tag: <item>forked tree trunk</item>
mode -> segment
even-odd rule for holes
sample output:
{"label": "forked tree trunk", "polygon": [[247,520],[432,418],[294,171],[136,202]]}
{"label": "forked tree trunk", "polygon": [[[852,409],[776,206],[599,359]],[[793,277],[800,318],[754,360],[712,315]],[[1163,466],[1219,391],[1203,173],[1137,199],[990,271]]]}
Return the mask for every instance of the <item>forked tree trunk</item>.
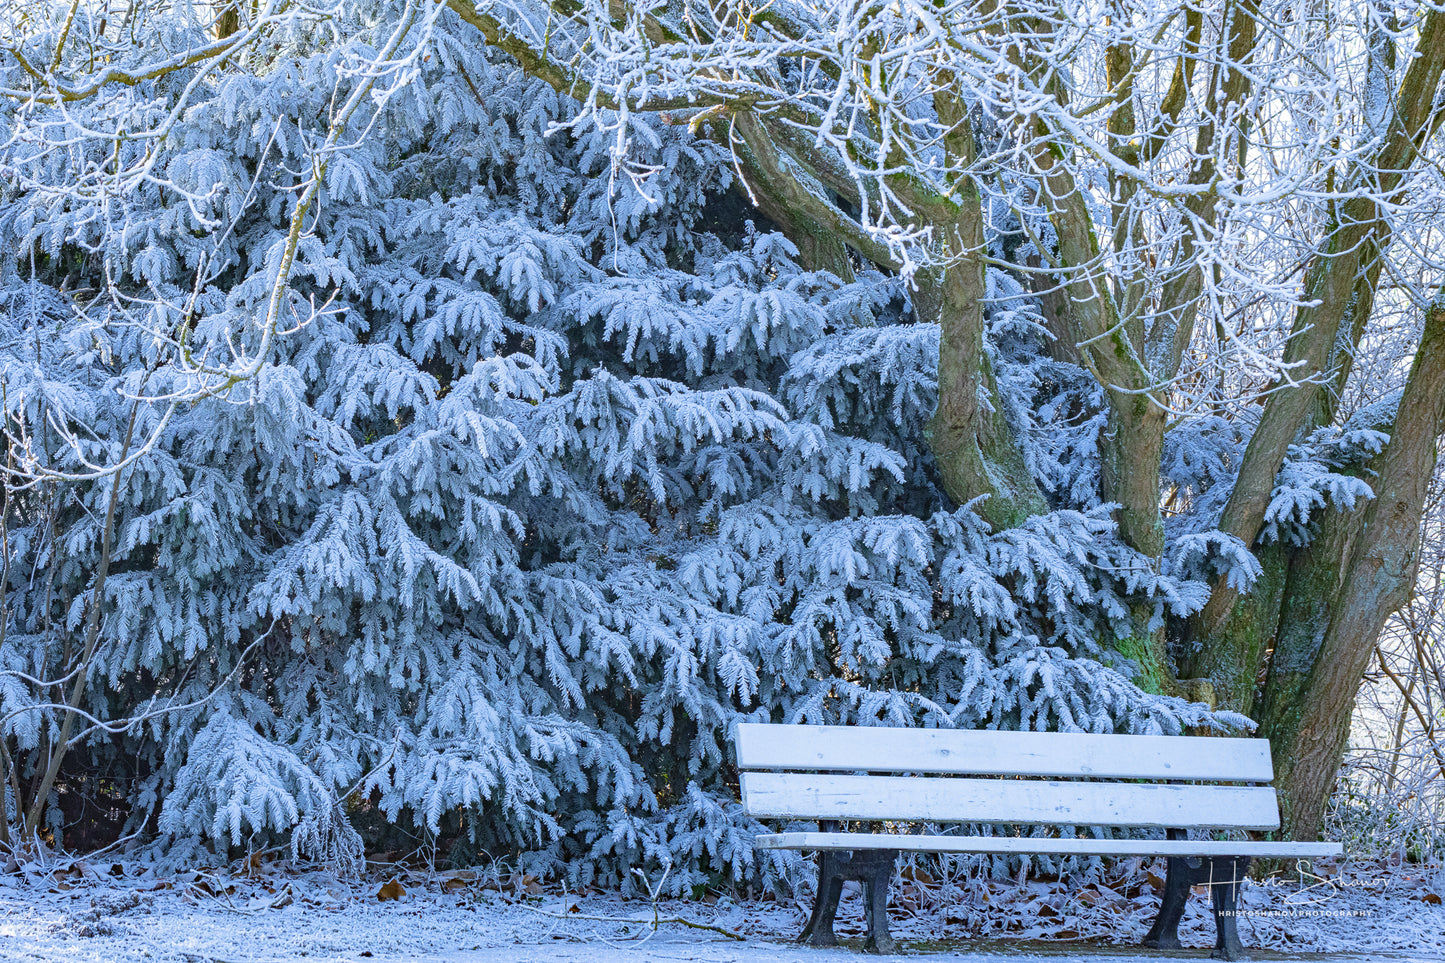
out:
{"label": "forked tree trunk", "polygon": [[[940,326],[939,400],[926,432],[945,492],[959,505],[985,495],[974,509],[996,530],[1015,526],[1029,516],[1048,509],[1002,413],[1003,405],[980,406],[980,397],[997,398],[997,386],[984,349],[985,251],[981,199],[975,184],[965,180],[951,198],[916,195],[916,212],[934,225],[938,236],[953,239],[938,254],[938,266],[917,272],[911,294],[917,318]],[[742,136],[738,158],[756,204],[797,244],[807,266],[829,270],[846,280],[852,277],[847,245],[882,268],[895,268],[889,250],[857,229],[836,206],[821,200],[821,178],[805,158],[782,162],[788,142],[752,115],[741,115],[714,129],[715,137]],[[950,150],[972,153],[972,135],[967,117],[959,109],[953,133],[946,139]]]}
{"label": "forked tree trunk", "polygon": [[945,268],[917,278],[913,299],[920,320],[937,321],[940,327],[938,404],[925,432],[945,489],[956,502],[963,503],[983,493],[988,496],[976,509],[997,530],[1016,526],[1029,516],[1047,511],[1047,506],[1004,419],[1001,403],[986,411],[979,404],[980,394],[997,399],[997,385],[983,345],[986,282],[981,204],[976,186],[969,182],[961,188],[956,228],[961,251]]}
{"label": "forked tree trunk", "polygon": [[1425,325],[1374,488],[1376,494],[1339,538],[1343,564],[1333,571],[1326,565],[1313,579],[1330,603],[1309,619],[1296,612],[1299,628],[1279,641],[1261,709],[1261,729],[1272,741],[1286,837],[1307,838],[1318,833],[1347,739],[1355,696],[1384,622],[1412,593],[1418,565],[1422,514],[1437,456],[1437,440],[1445,428],[1445,299],[1439,298],[1426,313]]}
{"label": "forked tree trunk", "polygon": [[[1243,598],[1219,579],[1203,612],[1192,620],[1185,638],[1185,664],[1213,677],[1224,707],[1252,713],[1261,723],[1260,734],[1272,739],[1284,834],[1292,839],[1317,836],[1348,733],[1353,702],[1380,628],[1411,590],[1424,494],[1435,463],[1442,385],[1438,371],[1440,311],[1432,307],[1407,388],[1373,487],[1377,497],[1354,515],[1328,515],[1309,550],[1293,553],[1287,564],[1265,549],[1266,575],[1252,597]],[[1333,420],[1335,399],[1350,371],[1348,352],[1338,350],[1342,340],[1355,347],[1366,325],[1380,271],[1380,257],[1392,238],[1378,201],[1398,189],[1442,121],[1436,100],[1445,68],[1445,11],[1431,10],[1422,20],[1417,44],[1396,94],[1390,126],[1371,157],[1349,173],[1350,184],[1368,185],[1372,191],[1339,202],[1336,217],[1305,280],[1304,303],[1297,314],[1285,360],[1302,363],[1296,386],[1277,385],[1250,442],[1219,527],[1253,546],[1287,449],[1304,431]],[[1274,649],[1258,704],[1249,683],[1264,667],[1264,651],[1272,641]]]}

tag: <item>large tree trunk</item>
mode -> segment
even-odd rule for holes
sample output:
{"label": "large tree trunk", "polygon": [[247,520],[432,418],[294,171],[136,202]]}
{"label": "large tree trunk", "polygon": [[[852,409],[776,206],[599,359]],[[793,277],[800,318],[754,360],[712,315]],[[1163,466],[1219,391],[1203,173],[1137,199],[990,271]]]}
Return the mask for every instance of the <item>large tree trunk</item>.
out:
{"label": "large tree trunk", "polygon": [[[914,304],[920,320],[936,321],[940,324],[939,397],[936,410],[927,427],[927,437],[945,489],[955,501],[962,503],[980,494],[989,495],[976,509],[996,530],[1016,526],[1029,516],[1047,511],[1047,506],[1005,421],[1000,404],[981,411],[979,397],[997,398],[997,388],[983,343],[986,274],[982,203],[976,183],[964,180],[951,203],[938,210],[947,217],[941,234],[954,237],[954,249],[941,252],[942,268],[922,273],[915,279]],[[958,99],[941,94],[934,100],[941,119],[953,125],[945,147],[970,162],[974,153],[971,122]]]}
{"label": "large tree trunk", "polygon": [[1430,309],[1376,483],[1375,495],[1343,538],[1343,565],[1332,572],[1327,566],[1315,579],[1333,578],[1328,590],[1329,607],[1315,615],[1320,631],[1297,631],[1278,645],[1260,716],[1262,732],[1271,739],[1278,775],[1275,784],[1282,798],[1283,832],[1292,839],[1317,835],[1347,739],[1354,699],[1379,634],[1387,618],[1405,602],[1414,587],[1418,561],[1422,513],[1437,455],[1437,439],[1445,429],[1445,300],[1439,299]]}
{"label": "large tree trunk", "polygon": [[[1047,506],[1003,417],[1001,404],[982,411],[979,402],[981,387],[986,397],[998,397],[993,373],[983,349],[984,265],[979,255],[980,243],[958,263],[919,279],[912,299],[920,320],[935,320],[940,324],[939,401],[925,432],[945,491],[961,504],[981,494],[988,496],[975,509],[995,530],[1016,526],[1029,516],[1047,511]],[[980,217],[974,222],[977,233],[982,234]]]}
{"label": "large tree trunk", "polygon": [[[1356,516],[1329,515],[1313,545],[1283,563],[1282,550],[1258,547],[1267,575],[1245,600],[1221,579],[1213,585],[1208,605],[1185,629],[1183,663],[1190,672],[1211,676],[1222,707],[1255,714],[1273,744],[1284,832],[1293,839],[1316,835],[1346,740],[1353,701],[1380,628],[1411,588],[1405,564],[1413,565],[1424,488],[1434,464],[1434,439],[1440,428],[1418,405],[1401,407],[1389,450],[1392,478],[1381,472],[1374,486],[1378,497]],[[1285,361],[1296,363],[1292,383],[1277,383],[1250,442],[1219,527],[1250,545],[1256,543],[1286,450],[1305,432],[1331,421],[1350,369],[1350,351],[1340,351],[1342,339],[1357,347],[1373,307],[1381,257],[1392,237],[1378,202],[1393,195],[1442,120],[1435,102],[1445,67],[1445,13],[1436,10],[1424,16],[1418,44],[1398,90],[1391,125],[1373,155],[1348,172],[1346,186],[1361,191],[1342,202],[1307,274]],[[1410,379],[1416,398],[1431,377],[1423,343]],[[1268,677],[1257,705],[1253,684],[1272,645]],[[1413,523],[1390,515],[1413,503]],[[1418,502],[1411,486],[1421,485]]]}
{"label": "large tree trunk", "polygon": [[1181,673],[1209,681],[1215,707],[1250,714],[1259,685],[1259,676],[1266,653],[1276,642],[1282,616],[1281,610],[1289,582],[1290,552],[1285,544],[1273,543],[1255,550],[1263,572],[1249,593],[1239,597],[1218,622],[1212,644],[1195,653],[1188,652],[1187,637],[1180,658]]}

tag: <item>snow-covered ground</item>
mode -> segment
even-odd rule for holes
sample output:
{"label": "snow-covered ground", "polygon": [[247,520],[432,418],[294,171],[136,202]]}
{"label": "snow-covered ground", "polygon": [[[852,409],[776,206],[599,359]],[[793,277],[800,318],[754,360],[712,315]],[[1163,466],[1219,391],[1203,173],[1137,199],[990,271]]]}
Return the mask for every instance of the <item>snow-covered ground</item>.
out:
{"label": "snow-covered ground", "polygon": [[[215,870],[162,878],[122,864],[62,861],[45,869],[0,876],[0,959],[66,963],[314,961],[434,961],[438,963],[673,963],[841,963],[860,960],[861,902],[854,893],[845,898],[837,930],[847,946],[820,951],[792,943],[806,909],[797,901],[700,902],[625,900],[609,894],[574,896],[525,880],[486,881],[474,875],[391,870],[348,881],[271,864],[243,872]],[[1169,956],[1205,957],[1214,937],[1205,897],[1194,897],[1180,933],[1189,950],[1170,955],[1136,949],[1157,905],[1150,867],[1124,867],[1127,884],[993,881],[941,885],[923,876],[903,882],[890,915],[905,951],[939,960],[990,963],[1017,958],[1103,963]],[[1295,885],[1249,885],[1240,934],[1257,959],[1314,958],[1323,952],[1338,960],[1445,960],[1445,907],[1440,906],[1439,872],[1378,868],[1342,870],[1302,892]]]}

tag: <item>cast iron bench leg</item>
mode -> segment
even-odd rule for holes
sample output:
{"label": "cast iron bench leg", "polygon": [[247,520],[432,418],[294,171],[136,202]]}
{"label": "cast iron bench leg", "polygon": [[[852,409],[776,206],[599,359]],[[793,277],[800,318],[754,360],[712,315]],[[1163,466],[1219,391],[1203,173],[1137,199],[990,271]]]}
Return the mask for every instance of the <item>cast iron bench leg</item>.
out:
{"label": "cast iron bench leg", "polygon": [[892,954],[898,951],[897,945],[889,933],[887,911],[889,891],[898,853],[890,850],[870,851],[860,867],[864,873],[866,908],[867,936],[864,946],[865,950],[880,954]]}
{"label": "cast iron bench leg", "polygon": [[814,908],[807,924],[798,938],[798,942],[807,942],[816,947],[837,946],[833,926],[848,860],[848,855],[835,851],[819,851],[818,856],[818,880],[816,888]]}
{"label": "cast iron bench leg", "polygon": [[1250,857],[1223,857],[1211,860],[1213,877],[1210,881],[1211,899],[1215,919],[1217,936],[1213,958],[1229,961],[1247,959],[1238,936],[1237,925],[1238,896],[1250,861]]}
{"label": "cast iron bench leg", "polygon": [[1180,947],[1177,932],[1192,884],[1209,883],[1217,936],[1213,957],[1229,961],[1247,959],[1237,933],[1238,894],[1250,861],[1248,857],[1219,857],[1215,858],[1169,858],[1164,892],[1159,913],[1143,943],[1147,948],[1176,949]]}
{"label": "cast iron bench leg", "polygon": [[1199,872],[1199,861],[1186,858],[1169,858],[1160,910],[1150,930],[1142,942],[1145,947],[1163,949],[1179,949],[1180,945],[1177,931],[1194,878]]}
{"label": "cast iron bench leg", "polygon": [[[814,906],[809,920],[797,940],[818,947],[837,946],[834,923],[843,883],[852,880],[861,881],[865,887],[865,915],[868,933],[863,949],[884,954],[897,952],[897,947],[888,930],[887,911],[889,888],[898,852],[889,850],[873,850],[846,852],[824,850],[818,853],[818,878]],[[833,826],[820,822],[820,830],[824,832],[835,831]]]}
{"label": "cast iron bench leg", "polygon": [[[1199,867],[1199,861],[1186,858],[1169,858],[1167,862],[1166,879],[1159,912],[1150,930],[1143,941],[1143,946],[1150,948],[1171,949],[1180,948],[1177,932],[1179,923],[1186,905],[1195,870]],[[1186,829],[1168,828],[1165,836],[1170,840],[1185,840],[1189,837]]]}

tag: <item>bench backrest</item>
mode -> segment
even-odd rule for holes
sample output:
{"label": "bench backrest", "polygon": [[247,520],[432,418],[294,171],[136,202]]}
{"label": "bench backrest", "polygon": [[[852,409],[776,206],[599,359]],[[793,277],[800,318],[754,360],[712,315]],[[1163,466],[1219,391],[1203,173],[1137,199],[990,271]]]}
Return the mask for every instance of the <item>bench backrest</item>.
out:
{"label": "bench backrest", "polygon": [[[1217,829],[1276,829],[1279,819],[1268,740],[1256,739],[751,724],[740,724],[736,736],[744,805],[752,815],[775,818],[880,820]],[[979,776],[1023,776],[1035,779],[966,778]]]}

